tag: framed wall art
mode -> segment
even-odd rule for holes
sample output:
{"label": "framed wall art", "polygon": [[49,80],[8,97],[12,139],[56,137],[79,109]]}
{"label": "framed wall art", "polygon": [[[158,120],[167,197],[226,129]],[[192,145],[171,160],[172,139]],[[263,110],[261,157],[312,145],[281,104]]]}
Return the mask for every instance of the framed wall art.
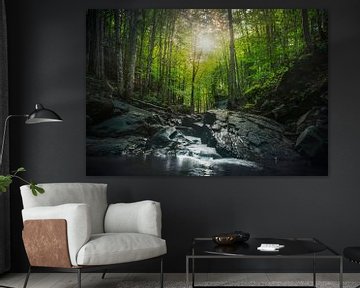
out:
{"label": "framed wall art", "polygon": [[192,176],[219,176],[328,175],[328,12],[322,9],[97,9],[88,9],[86,17],[86,135],[87,175]]}

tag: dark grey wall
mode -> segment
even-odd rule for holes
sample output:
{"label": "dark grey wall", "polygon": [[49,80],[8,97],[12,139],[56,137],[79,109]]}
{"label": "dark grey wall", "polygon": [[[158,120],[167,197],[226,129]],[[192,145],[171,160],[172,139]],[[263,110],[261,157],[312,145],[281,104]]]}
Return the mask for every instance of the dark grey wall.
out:
{"label": "dark grey wall", "polygon": [[[360,2],[356,0],[330,1],[248,0],[241,1],[221,0],[186,0],[170,2],[165,0],[160,1],[134,0],[123,1],[107,0],[34,0],[28,1],[8,0],[9,49],[11,113],[25,113],[31,111],[34,104],[39,102],[57,111],[66,122],[59,125],[38,125],[25,127],[22,121],[15,120],[11,124],[11,159],[13,168],[23,165],[30,171],[27,176],[39,182],[105,182],[109,184],[109,202],[153,199],[161,202],[163,211],[163,234],[168,244],[168,258],[165,266],[166,271],[179,272],[185,269],[185,255],[194,236],[208,236],[220,231],[243,229],[256,236],[295,237],[315,236],[340,251],[346,245],[360,245],[360,180],[358,164],[360,157],[359,151],[360,133],[359,125],[360,119],[359,71],[360,63]],[[146,7],[212,7],[216,8],[225,7],[325,7],[329,8],[330,26],[330,122],[329,177],[234,177],[230,178],[140,177],[85,177],[85,12],[87,8]],[[27,263],[21,240],[21,201],[16,185],[12,186],[12,271],[23,271]],[[131,266],[125,269],[150,271],[156,268],[151,264]],[[347,269],[359,268],[349,265]]]}

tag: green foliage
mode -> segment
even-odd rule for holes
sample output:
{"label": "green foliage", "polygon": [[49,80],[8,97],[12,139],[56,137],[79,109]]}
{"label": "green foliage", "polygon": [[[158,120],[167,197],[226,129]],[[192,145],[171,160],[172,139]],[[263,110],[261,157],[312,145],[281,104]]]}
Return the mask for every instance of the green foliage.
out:
{"label": "green foliage", "polygon": [[162,105],[162,101],[156,96],[158,95],[154,93],[150,93],[146,95],[145,95],[143,99],[145,101],[156,105],[160,105],[160,106]]}
{"label": "green foliage", "polygon": [[9,187],[12,182],[12,179],[11,175],[5,175],[7,176],[1,175],[0,176],[0,191],[2,192],[6,192],[8,187]]}
{"label": "green foliage", "polygon": [[271,95],[271,94],[276,88],[281,79],[283,74],[287,71],[288,71],[288,67],[281,67],[275,72],[277,73],[269,73],[268,77],[266,78],[261,82],[257,82],[244,92],[244,96],[246,100],[253,102],[251,103],[257,104],[260,102],[262,102]]}
{"label": "green foliage", "polygon": [[38,186],[35,182],[31,181],[30,182],[19,176],[18,177],[18,173],[26,172],[26,169],[23,167],[21,167],[14,171],[10,174],[6,175],[0,175],[0,192],[6,192],[13,181],[13,178],[19,179],[21,181],[29,185],[33,195],[36,196],[39,194],[43,194],[45,191],[43,188]]}
{"label": "green foliage", "polygon": [[[96,63],[104,63],[105,73],[105,77],[111,81],[125,84],[123,94],[127,97],[134,97],[160,106],[183,105],[194,108],[194,112],[202,112],[213,107],[215,100],[225,96],[230,99],[230,89],[236,97],[256,103],[266,97],[278,84],[284,72],[288,70],[296,59],[309,52],[304,37],[302,9],[147,9],[131,10],[126,9],[114,10],[107,9],[97,13],[87,13],[88,29],[96,29],[98,21],[104,21],[104,30],[91,30],[87,33],[88,51],[87,73],[96,75],[101,74],[93,70]],[[312,45],[320,49],[327,49],[327,11],[319,9],[307,9],[309,29]],[[234,35],[233,49],[229,48],[231,31]],[[103,49],[103,59],[91,59],[98,56]],[[134,58],[135,64],[129,60]],[[95,45],[102,45],[101,49]],[[233,63],[235,57],[235,68]]]}
{"label": "green foliage", "polygon": [[260,84],[255,84],[245,91],[244,96],[245,94],[246,99],[248,99],[248,101],[257,102],[258,99],[263,97],[263,96],[269,92],[268,88],[270,88]]}
{"label": "green foliage", "polygon": [[35,182],[31,181],[30,184],[30,188],[32,192],[33,195],[36,196],[39,194],[42,194],[46,191],[41,187],[37,186],[37,184]]}
{"label": "green foliage", "polygon": [[16,174],[20,172],[26,172],[26,169],[24,167],[20,167],[15,171],[15,175]]}
{"label": "green foliage", "polygon": [[254,108],[255,106],[255,104],[253,103],[246,103],[243,108],[243,109],[248,110],[250,110]]}

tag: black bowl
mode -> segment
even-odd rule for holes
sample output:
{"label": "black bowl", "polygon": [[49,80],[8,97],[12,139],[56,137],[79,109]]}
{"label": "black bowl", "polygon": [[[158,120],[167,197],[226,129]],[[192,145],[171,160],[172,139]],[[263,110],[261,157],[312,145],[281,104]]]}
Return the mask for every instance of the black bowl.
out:
{"label": "black bowl", "polygon": [[236,242],[244,242],[248,240],[249,240],[250,236],[251,235],[247,232],[241,231],[233,231],[235,232],[231,232],[236,235]]}
{"label": "black bowl", "polygon": [[216,244],[221,245],[231,245],[237,243],[241,243],[246,241],[250,238],[250,234],[246,232],[240,231],[235,231],[233,232],[227,233],[223,233],[213,236],[212,239]]}
{"label": "black bowl", "polygon": [[231,245],[237,242],[237,237],[235,234],[231,233],[221,233],[223,234],[216,235],[212,237],[212,239],[216,244],[221,245]]}

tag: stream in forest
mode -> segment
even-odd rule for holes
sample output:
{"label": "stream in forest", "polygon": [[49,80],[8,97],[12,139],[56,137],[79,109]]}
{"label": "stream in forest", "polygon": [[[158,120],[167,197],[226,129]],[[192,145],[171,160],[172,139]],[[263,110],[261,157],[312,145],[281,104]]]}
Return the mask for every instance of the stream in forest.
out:
{"label": "stream in forest", "polygon": [[219,155],[215,148],[202,144],[201,139],[193,136],[185,136],[186,140],[191,144],[183,146],[169,155],[168,150],[161,148],[152,149],[152,153],[141,155],[126,155],[107,157],[88,157],[87,167],[88,175],[168,175],[173,176],[177,175],[184,176],[211,176],[234,175],[258,175],[262,168],[261,166],[253,162],[234,158],[225,158]]}
{"label": "stream in forest", "polygon": [[289,161],[281,161],[277,163],[257,163],[250,161],[234,158],[221,157],[214,148],[201,143],[201,138],[190,136],[185,137],[193,143],[176,151],[171,155],[167,154],[167,150],[161,149],[154,149],[151,154],[138,155],[106,156],[87,156],[87,175],[106,176],[124,175],[135,176],[235,176],[277,175],[295,175],[313,173],[317,174],[315,170],[309,168],[305,163],[296,163]]}

